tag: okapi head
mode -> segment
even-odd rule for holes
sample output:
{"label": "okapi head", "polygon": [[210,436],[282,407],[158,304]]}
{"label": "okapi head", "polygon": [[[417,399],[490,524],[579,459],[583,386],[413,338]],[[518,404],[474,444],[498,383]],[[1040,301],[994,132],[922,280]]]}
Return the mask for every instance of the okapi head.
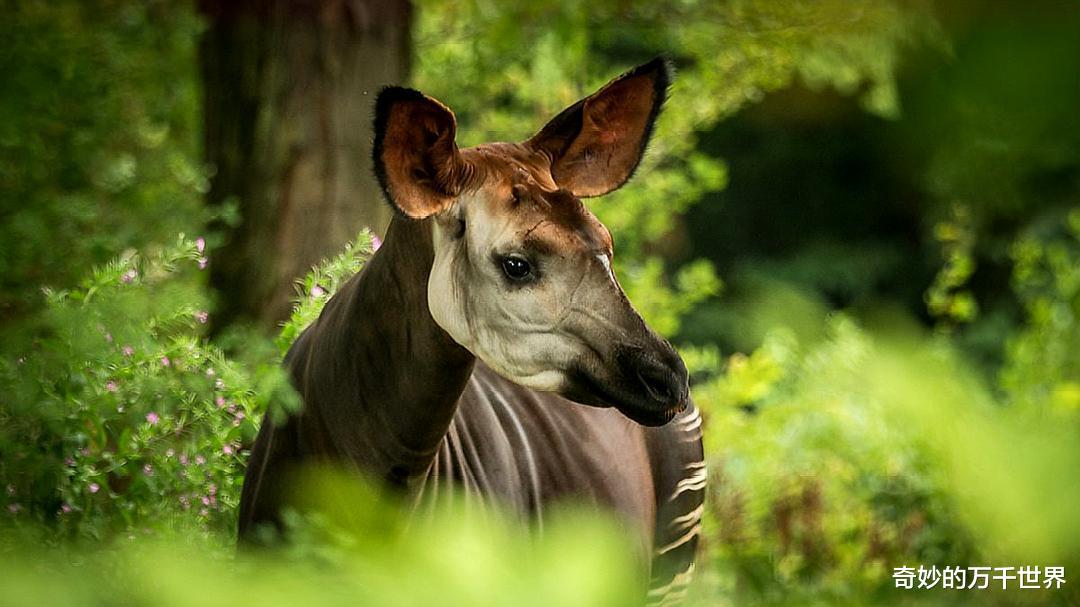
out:
{"label": "okapi head", "polygon": [[630,418],[645,425],[661,425],[671,420],[688,402],[687,370],[674,348],[649,328],[631,305],[612,271],[612,236],[580,200],[614,191],[629,179],[641,159],[669,85],[670,68],[658,58],[627,73],[561,112],[529,140],[521,143],[493,143],[459,150],[455,142],[456,120],[449,108],[415,90],[396,87],[384,89],[377,99],[374,153],[376,173],[387,197],[399,214],[414,221],[430,220],[434,253],[427,294],[431,316],[454,340],[507,379],[536,390],[554,391],[583,404],[615,407]]}

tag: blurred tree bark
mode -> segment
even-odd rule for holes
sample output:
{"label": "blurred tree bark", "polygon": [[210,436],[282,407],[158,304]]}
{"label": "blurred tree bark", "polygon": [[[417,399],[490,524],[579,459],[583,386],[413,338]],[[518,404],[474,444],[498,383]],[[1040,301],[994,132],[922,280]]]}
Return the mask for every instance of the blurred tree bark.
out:
{"label": "blurred tree bark", "polygon": [[381,85],[405,82],[409,68],[411,7],[408,0],[200,0],[198,7],[209,23],[199,48],[204,90],[204,154],[213,171],[207,202],[215,207],[235,202],[239,217],[216,225],[226,238],[210,260],[210,280],[218,295],[215,330],[236,322],[253,322],[269,330],[288,315],[294,281],[319,260],[336,251],[365,225],[381,234],[391,218],[372,173],[370,152],[373,101]]}

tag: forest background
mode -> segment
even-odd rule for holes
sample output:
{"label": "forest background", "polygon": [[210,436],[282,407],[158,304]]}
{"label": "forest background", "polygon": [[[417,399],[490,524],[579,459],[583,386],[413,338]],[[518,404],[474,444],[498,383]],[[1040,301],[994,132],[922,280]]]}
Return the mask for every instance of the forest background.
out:
{"label": "forest background", "polygon": [[[704,413],[710,484],[703,549],[690,599],[705,604],[1072,604],[1078,596],[1072,577],[1080,555],[1080,377],[1080,12],[1067,3],[794,0],[541,2],[318,0],[170,1],[64,0],[47,3],[8,1],[0,29],[0,517],[0,592],[29,604],[97,604],[98,600],[324,602],[363,597],[376,604],[626,604],[631,572],[617,525],[572,510],[539,542],[512,525],[456,516],[414,535],[376,490],[325,480],[310,492],[338,496],[323,516],[296,516],[293,547],[261,560],[234,559],[236,506],[247,451],[263,413],[299,406],[277,361],[341,281],[361,266],[390,216],[370,174],[371,105],[380,85],[409,83],[455,108],[461,145],[524,138],[556,112],[633,65],[665,53],[679,70],[645,162],[628,187],[588,204],[615,235],[617,275],[650,324],[678,345],[691,370],[694,399]],[[898,589],[895,568],[1065,566],[1065,586],[1000,590]]]}

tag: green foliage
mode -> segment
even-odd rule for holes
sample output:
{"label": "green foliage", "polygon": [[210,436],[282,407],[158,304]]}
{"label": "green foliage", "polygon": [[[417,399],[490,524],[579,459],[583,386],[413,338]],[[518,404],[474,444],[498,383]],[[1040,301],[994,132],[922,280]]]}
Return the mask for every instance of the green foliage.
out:
{"label": "green foliage", "polygon": [[975,237],[970,210],[958,205],[954,209],[951,219],[939,222],[934,229],[934,236],[940,242],[944,259],[944,263],[926,293],[926,302],[928,310],[938,320],[941,328],[947,330],[954,325],[972,321],[977,316],[978,306],[971,292],[964,288],[977,267],[973,253],[975,245]]}
{"label": "green foliage", "polygon": [[94,265],[103,263],[128,248],[169,240],[179,231],[196,228],[206,216],[199,201],[208,184],[197,158],[197,83],[194,57],[200,25],[188,4],[161,1],[133,2],[62,0],[55,2],[7,2],[0,27],[0,62],[5,66],[0,95],[0,315],[32,313],[39,284],[72,284]]}
{"label": "green foliage", "polygon": [[1030,407],[1045,407],[1075,416],[1080,410],[1080,293],[1080,209],[1075,209],[1068,214],[1060,231],[1054,229],[1051,235],[1026,234],[1012,246],[1014,288],[1022,301],[1026,318],[1023,327],[1008,341],[1006,362],[1001,374],[1001,387],[1013,399]]}
{"label": "green foliage", "polygon": [[110,550],[77,551],[68,560],[0,535],[0,591],[9,605],[226,604],[254,602],[264,605],[373,605],[520,606],[617,607],[634,604],[642,591],[634,576],[638,562],[614,521],[570,509],[553,513],[542,539],[496,514],[440,509],[432,520],[413,521],[406,527],[400,504],[377,504],[376,493],[350,479],[313,475],[307,493],[314,502],[332,502],[322,515],[293,515],[293,544],[286,550],[234,557],[234,552],[213,540],[184,535],[126,541]]}
{"label": "green foliage", "polygon": [[37,320],[35,335],[23,350],[0,358],[0,385],[7,396],[0,404],[0,484],[6,488],[0,500],[10,518],[48,523],[58,536],[106,538],[120,531],[152,527],[174,512],[193,526],[221,530],[233,527],[243,468],[242,444],[252,439],[258,415],[273,403],[295,403],[295,396],[278,366],[251,369],[231,361],[205,339],[206,298],[195,278],[203,261],[205,243],[180,237],[176,243],[147,255],[128,254],[94,271],[74,289],[48,292]]}
{"label": "green foliage", "polygon": [[294,300],[292,313],[289,319],[284,325],[275,342],[281,354],[285,354],[304,329],[317,319],[325,303],[348,279],[357,274],[372,253],[374,236],[365,228],[354,241],[346,244],[343,251],[334,257],[316,266],[302,279],[296,284],[297,296]]}

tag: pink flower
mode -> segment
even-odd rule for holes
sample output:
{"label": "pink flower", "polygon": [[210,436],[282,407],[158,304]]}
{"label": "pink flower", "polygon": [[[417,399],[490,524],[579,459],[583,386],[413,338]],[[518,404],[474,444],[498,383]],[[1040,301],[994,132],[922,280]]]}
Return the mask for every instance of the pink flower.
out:
{"label": "pink flower", "polygon": [[143,471],[146,476],[153,476],[154,472],[153,468],[151,464],[148,463],[143,465]]}
{"label": "pink flower", "polygon": [[63,503],[60,509],[62,513],[67,514],[71,512],[72,511],[72,507],[67,503]]}
{"label": "pink flower", "polygon": [[75,461],[73,457],[69,456],[65,458],[64,462],[66,466],[71,467],[75,466]]}
{"label": "pink flower", "polygon": [[201,324],[207,323],[208,319],[208,311],[198,311],[194,314],[194,318]]}
{"label": "pink flower", "polygon": [[195,241],[196,248],[197,252],[202,253],[205,249],[205,239],[202,237],[198,237]]}
{"label": "pink flower", "polygon": [[382,243],[382,239],[377,235],[372,235],[372,252],[377,251],[381,247]]}
{"label": "pink flower", "polygon": [[120,279],[122,283],[126,284],[130,283],[137,277],[137,273],[135,269],[130,269],[123,273]]}
{"label": "pink flower", "polygon": [[146,421],[151,425],[156,425],[159,423],[160,419],[156,412],[151,412],[146,415]]}
{"label": "pink flower", "polygon": [[100,486],[96,483],[90,483],[88,486],[88,491],[89,489],[90,493],[95,494],[100,490]]}
{"label": "pink flower", "polygon": [[233,455],[234,451],[233,447],[231,445],[227,444],[222,447],[222,449],[223,453],[227,455]]}
{"label": "pink flower", "polygon": [[209,494],[212,495],[216,495],[217,491],[217,487],[216,484],[211,483],[208,487],[207,489]]}
{"label": "pink flower", "polygon": [[200,454],[195,457],[195,463],[198,465],[202,465],[206,463],[206,460],[204,456]]}
{"label": "pink flower", "polygon": [[241,411],[242,412],[237,412],[234,418],[233,423],[234,426],[239,426],[242,421],[245,417],[245,414]]}
{"label": "pink flower", "polygon": [[207,267],[208,263],[208,259],[205,257],[200,257],[198,260],[198,266],[200,270],[204,269]]}
{"label": "pink flower", "polygon": [[134,352],[134,348],[133,347],[129,345],[125,345],[122,349],[123,356],[130,357],[132,356]]}
{"label": "pink flower", "polygon": [[108,381],[105,385],[105,389],[109,392],[117,392],[118,388],[117,384],[113,381]]}
{"label": "pink flower", "polygon": [[186,466],[189,464],[189,460],[186,454],[181,454],[179,458],[179,463],[180,461],[181,465]]}
{"label": "pink flower", "polygon": [[111,333],[106,332],[104,335],[104,338],[108,344],[113,342],[113,338],[111,334]]}
{"label": "pink flower", "polygon": [[224,408],[226,405],[226,401],[224,397],[219,395],[215,399],[215,403],[218,408]]}
{"label": "pink flower", "polygon": [[316,285],[311,288],[310,295],[312,299],[316,299],[321,297],[325,295],[326,291],[321,287]]}
{"label": "pink flower", "polygon": [[21,505],[17,503],[13,503],[8,505],[7,509],[12,515],[17,514],[21,509]]}
{"label": "pink flower", "polygon": [[169,358],[166,356],[162,356],[160,359],[162,366],[166,366],[166,367],[170,366],[171,362]]}
{"label": "pink flower", "polygon": [[207,496],[203,496],[201,499],[202,504],[208,506],[210,503],[210,498]]}

